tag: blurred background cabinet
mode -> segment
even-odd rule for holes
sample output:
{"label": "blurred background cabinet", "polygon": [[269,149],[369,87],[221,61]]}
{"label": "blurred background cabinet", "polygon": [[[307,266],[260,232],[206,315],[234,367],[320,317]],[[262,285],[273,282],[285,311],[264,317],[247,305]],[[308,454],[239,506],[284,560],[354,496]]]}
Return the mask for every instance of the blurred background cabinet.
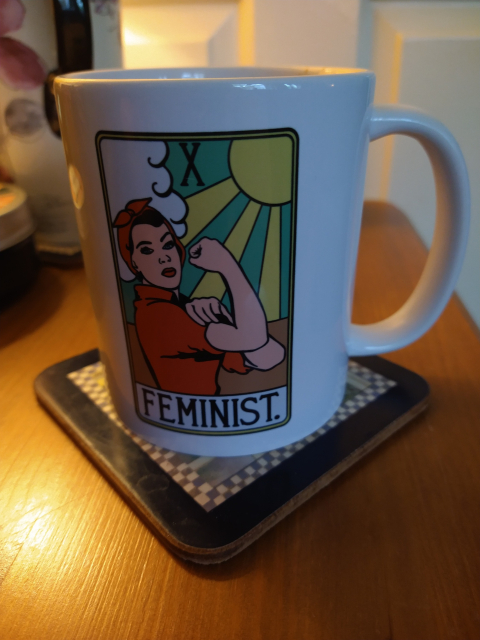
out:
{"label": "blurred background cabinet", "polygon": [[[453,133],[461,147],[469,170],[472,201],[472,222],[466,259],[457,287],[460,298],[476,323],[480,328],[480,2],[365,2],[363,39],[359,44],[360,63],[373,69],[377,75],[376,102],[410,104],[424,110],[444,123]],[[372,143],[366,189],[366,198],[388,200],[406,212],[425,244],[429,245],[433,234],[435,211],[435,194],[432,173],[426,156],[416,142],[402,135]]]}

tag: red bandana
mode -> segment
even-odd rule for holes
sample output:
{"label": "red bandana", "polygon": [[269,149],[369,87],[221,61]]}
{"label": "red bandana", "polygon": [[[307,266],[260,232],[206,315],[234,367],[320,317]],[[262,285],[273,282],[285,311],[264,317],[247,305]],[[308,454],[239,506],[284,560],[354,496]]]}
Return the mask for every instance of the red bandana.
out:
{"label": "red bandana", "polygon": [[152,199],[152,198],[133,200],[127,203],[125,210],[119,212],[114,222],[114,227],[117,227],[118,231],[118,243],[121,255],[131,271],[136,275],[137,271],[132,264],[132,259],[129,247],[130,230],[132,224],[136,217],[142,213],[148,206]]}

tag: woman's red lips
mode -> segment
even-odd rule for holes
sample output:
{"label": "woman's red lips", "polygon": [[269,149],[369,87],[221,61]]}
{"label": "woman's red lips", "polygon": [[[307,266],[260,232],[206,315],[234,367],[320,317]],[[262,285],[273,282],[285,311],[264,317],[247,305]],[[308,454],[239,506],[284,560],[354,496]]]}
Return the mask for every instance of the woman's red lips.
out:
{"label": "woman's red lips", "polygon": [[176,274],[176,269],[170,267],[162,270],[162,276],[164,276],[168,278],[171,278],[175,276]]}

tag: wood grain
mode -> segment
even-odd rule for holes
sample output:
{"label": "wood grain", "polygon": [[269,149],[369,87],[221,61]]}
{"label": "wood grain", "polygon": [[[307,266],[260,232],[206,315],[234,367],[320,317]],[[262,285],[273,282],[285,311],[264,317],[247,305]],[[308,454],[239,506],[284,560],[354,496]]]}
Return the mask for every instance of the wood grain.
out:
{"label": "wood grain", "polygon": [[[31,291],[1,315],[0,543],[0,639],[5,640],[81,640],[259,639],[378,640],[478,639],[480,635],[480,463],[480,342],[455,298],[434,327],[414,345],[389,355],[390,359],[423,375],[431,385],[431,408],[365,460],[305,504],[230,562],[208,567],[195,566],[173,557],[154,537],[36,401],[32,387],[35,376],[49,365],[97,346],[94,320],[83,271],[44,268]],[[371,203],[366,207],[355,301],[355,321],[364,322],[381,319],[397,308],[411,290],[425,261],[425,251],[403,216],[391,206]]]}

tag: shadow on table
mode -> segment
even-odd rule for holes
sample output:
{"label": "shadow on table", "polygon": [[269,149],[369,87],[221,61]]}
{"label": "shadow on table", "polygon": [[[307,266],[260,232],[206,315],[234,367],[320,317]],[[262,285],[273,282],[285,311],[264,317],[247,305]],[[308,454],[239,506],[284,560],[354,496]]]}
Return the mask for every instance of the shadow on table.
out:
{"label": "shadow on table", "polygon": [[0,331],[0,348],[18,340],[36,330],[50,318],[60,306],[65,294],[65,288],[59,273],[54,268],[41,268],[35,281],[23,294],[12,300],[6,305],[0,308],[2,319],[2,331]]}
{"label": "shadow on table", "polygon": [[260,539],[255,541],[249,546],[230,559],[220,563],[205,565],[183,560],[171,552],[172,559],[180,565],[190,574],[198,578],[218,582],[226,581],[245,576],[257,570],[264,560],[268,562],[269,549],[273,549],[274,546],[271,540],[271,536],[278,534],[278,528],[288,526],[289,517],[285,521],[277,524],[273,529],[266,532]]}

